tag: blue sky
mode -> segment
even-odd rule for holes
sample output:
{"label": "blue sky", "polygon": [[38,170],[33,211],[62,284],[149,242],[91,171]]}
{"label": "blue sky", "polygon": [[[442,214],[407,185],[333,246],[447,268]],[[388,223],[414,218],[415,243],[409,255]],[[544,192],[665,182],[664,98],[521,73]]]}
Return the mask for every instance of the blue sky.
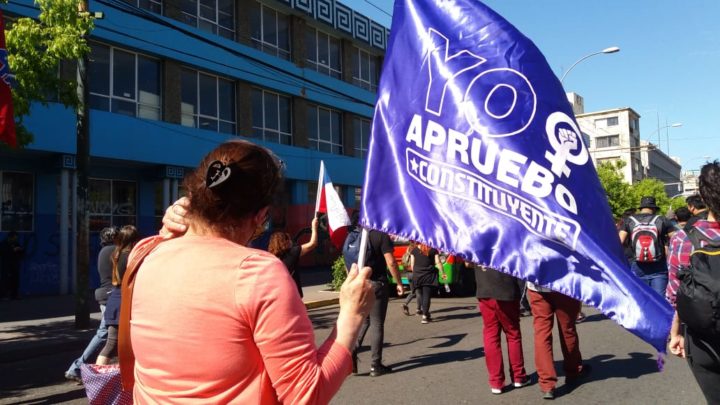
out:
{"label": "blue sky", "polygon": [[[659,130],[662,150],[670,155],[679,157],[684,170],[698,169],[707,159],[720,159],[720,24],[720,0],[694,0],[686,2],[666,0],[605,0],[601,1],[577,0],[485,0],[486,4],[509,21],[534,42],[544,54],[550,66],[559,76],[582,56],[613,46],[621,47],[620,53],[594,56],[577,65],[565,79],[565,88],[584,97],[586,112],[630,106],[641,115],[641,138],[658,145],[658,126],[681,122],[683,127]],[[343,0],[345,4],[387,26],[391,25],[391,17],[379,10],[391,13],[393,2],[389,0]]]}

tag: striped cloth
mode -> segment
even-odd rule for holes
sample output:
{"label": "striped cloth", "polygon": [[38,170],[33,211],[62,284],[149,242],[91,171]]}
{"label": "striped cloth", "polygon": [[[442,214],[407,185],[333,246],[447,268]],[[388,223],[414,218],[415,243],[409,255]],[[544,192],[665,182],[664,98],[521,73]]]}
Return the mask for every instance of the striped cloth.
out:
{"label": "striped cloth", "polygon": [[[680,269],[689,267],[690,261],[690,256],[693,251],[692,243],[689,239],[685,230],[680,230],[673,235],[669,243],[668,266],[668,283],[666,291],[666,297],[671,304],[675,306],[676,295],[680,282],[678,278],[678,273]],[[701,219],[692,225],[699,230],[704,235],[713,240],[720,240],[720,223]],[[701,247],[705,243],[701,241]]]}

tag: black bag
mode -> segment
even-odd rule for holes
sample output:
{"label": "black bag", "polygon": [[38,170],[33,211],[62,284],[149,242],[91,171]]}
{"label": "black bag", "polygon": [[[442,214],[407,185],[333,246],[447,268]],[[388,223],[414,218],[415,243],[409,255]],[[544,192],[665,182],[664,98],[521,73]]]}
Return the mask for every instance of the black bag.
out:
{"label": "black bag", "polygon": [[[346,269],[349,271],[353,263],[357,263],[359,257],[361,240],[362,230],[360,227],[356,227],[349,232],[344,242],[342,251]],[[369,234],[368,239],[365,249],[365,266],[371,266],[371,248]]]}
{"label": "black bag", "polygon": [[[720,336],[720,240],[713,240],[703,234],[696,228],[692,228],[688,233],[688,237],[692,244],[694,249],[690,257],[690,266],[679,271],[678,276],[680,283],[676,299],[676,307],[680,320],[686,324],[689,329],[698,334],[708,336]],[[700,247],[701,240],[706,242],[706,246]]]}

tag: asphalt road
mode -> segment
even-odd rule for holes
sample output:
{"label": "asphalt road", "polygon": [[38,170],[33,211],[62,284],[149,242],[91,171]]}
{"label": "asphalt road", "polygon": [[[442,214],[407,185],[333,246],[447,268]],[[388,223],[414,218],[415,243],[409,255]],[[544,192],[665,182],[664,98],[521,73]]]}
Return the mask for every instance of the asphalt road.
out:
{"label": "asphalt road", "polygon": [[[362,404],[379,403],[402,404],[454,404],[477,403],[509,404],[543,402],[537,383],[521,389],[511,389],[501,395],[491,395],[487,380],[482,343],[482,319],[477,313],[474,298],[440,298],[432,301],[433,323],[422,325],[418,316],[402,316],[399,299],[391,302],[386,327],[384,362],[395,369],[392,374],[374,378],[369,376],[369,350],[360,354],[359,375],[349,377],[333,400],[332,404]],[[668,358],[663,372],[658,372],[653,348],[589,308],[585,308],[589,320],[578,326],[582,353],[585,360],[593,366],[593,371],[585,383],[572,390],[564,387],[560,361],[555,364],[561,375],[555,402],[590,404],[705,404],[704,399],[685,362],[674,357]],[[41,356],[18,362],[0,364],[0,404],[87,404],[82,387],[62,379],[64,370],[77,353],[67,352]],[[328,307],[309,311],[316,329],[316,342],[321,343],[331,330],[337,313],[337,307]],[[532,317],[521,320],[526,368],[535,382],[536,376],[533,362]],[[556,345],[556,360],[560,355],[560,348]]]}

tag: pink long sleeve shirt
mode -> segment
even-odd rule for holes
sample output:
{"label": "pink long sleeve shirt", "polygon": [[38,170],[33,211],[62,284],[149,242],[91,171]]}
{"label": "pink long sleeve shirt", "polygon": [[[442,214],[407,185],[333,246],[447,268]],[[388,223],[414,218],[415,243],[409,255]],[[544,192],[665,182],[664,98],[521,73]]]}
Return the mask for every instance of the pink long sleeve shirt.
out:
{"label": "pink long sleeve shirt", "polygon": [[319,349],[315,346],[312,326],[292,279],[282,263],[269,253],[237,245],[221,238],[194,236],[186,236],[161,243],[146,259],[137,274],[132,304],[131,339],[136,358],[134,400],[138,404],[152,403],[321,404],[328,403],[352,370],[349,350],[330,339]]}

